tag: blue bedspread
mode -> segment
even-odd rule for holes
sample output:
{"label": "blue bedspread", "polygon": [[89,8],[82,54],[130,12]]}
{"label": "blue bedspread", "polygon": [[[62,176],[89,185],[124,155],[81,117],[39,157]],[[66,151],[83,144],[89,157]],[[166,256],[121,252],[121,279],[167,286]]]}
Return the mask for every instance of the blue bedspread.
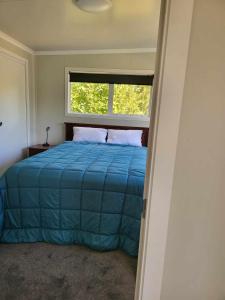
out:
{"label": "blue bedspread", "polygon": [[[43,241],[62,244],[82,244],[98,250],[124,249],[128,254],[136,256],[138,252],[140,225],[146,158],[146,148],[103,144],[65,142],[65,143],[47,151],[19,162],[10,168],[0,181],[0,226],[1,242],[12,243]],[[2,222],[3,226],[1,231]]]}

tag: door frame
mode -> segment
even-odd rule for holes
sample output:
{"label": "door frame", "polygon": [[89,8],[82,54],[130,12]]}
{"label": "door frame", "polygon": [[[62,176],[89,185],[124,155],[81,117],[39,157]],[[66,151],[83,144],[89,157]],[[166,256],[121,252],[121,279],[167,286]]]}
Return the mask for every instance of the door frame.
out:
{"label": "door frame", "polygon": [[30,144],[31,134],[31,130],[30,111],[30,99],[29,80],[29,64],[28,59],[25,58],[16,54],[13,52],[6,49],[2,47],[0,47],[0,55],[4,56],[10,59],[15,62],[20,64],[24,66],[25,78],[25,99],[26,119],[26,143],[27,149]]}
{"label": "door frame", "polygon": [[152,100],[152,111],[149,135],[148,155],[145,184],[144,197],[147,200],[145,218],[142,219],[140,242],[138,263],[135,296],[135,300],[160,300],[163,276],[170,208],[173,184],[173,179],[176,157],[176,153],[182,105],[188,59],[194,0],[161,0],[161,8],[156,68]]}

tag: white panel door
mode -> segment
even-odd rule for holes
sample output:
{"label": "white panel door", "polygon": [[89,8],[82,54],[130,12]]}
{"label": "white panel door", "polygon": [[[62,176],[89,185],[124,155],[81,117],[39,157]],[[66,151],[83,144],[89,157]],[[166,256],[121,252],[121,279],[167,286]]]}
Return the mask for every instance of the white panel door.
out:
{"label": "white panel door", "polygon": [[0,177],[7,168],[17,161],[23,158],[26,152],[27,142],[27,127],[26,104],[26,66],[24,62],[10,56],[1,52],[0,53],[0,126]]}

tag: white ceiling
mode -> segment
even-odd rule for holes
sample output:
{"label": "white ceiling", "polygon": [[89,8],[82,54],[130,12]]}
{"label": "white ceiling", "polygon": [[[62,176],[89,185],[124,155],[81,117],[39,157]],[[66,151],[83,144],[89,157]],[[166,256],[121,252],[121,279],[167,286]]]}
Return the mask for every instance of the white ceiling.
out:
{"label": "white ceiling", "polygon": [[36,51],[57,50],[82,50],[105,49],[123,49],[152,48],[156,47],[160,5],[160,0],[112,0],[113,4],[112,8],[108,11],[96,14],[92,14],[80,11],[73,3],[73,0],[0,0],[0,30],[21,42]]}

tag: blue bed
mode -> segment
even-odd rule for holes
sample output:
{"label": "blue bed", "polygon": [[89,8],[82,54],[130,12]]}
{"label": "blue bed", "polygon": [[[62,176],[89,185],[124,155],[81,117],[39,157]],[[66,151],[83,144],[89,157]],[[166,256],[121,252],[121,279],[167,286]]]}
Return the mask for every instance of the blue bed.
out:
{"label": "blue bed", "polygon": [[105,250],[122,249],[131,255],[136,256],[138,252],[141,214],[143,202],[142,198],[144,182],[146,158],[146,147],[121,146],[117,145],[85,143],[66,142],[47,151],[19,162],[10,168],[0,180],[0,242],[5,243],[36,242],[41,241],[62,244],[82,244],[98,250]]}

